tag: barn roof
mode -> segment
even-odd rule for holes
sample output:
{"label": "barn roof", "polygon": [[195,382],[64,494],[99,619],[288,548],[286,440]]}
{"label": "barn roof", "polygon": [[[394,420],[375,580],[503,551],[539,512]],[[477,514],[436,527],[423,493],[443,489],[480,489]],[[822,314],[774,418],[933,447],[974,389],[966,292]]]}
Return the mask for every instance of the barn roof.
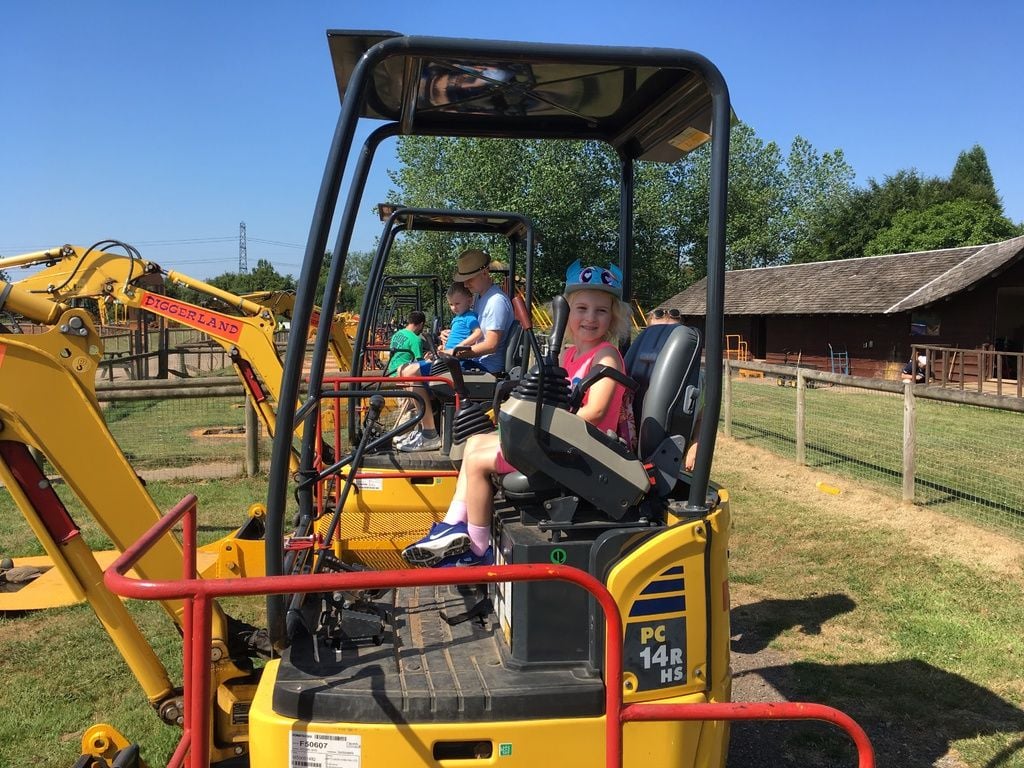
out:
{"label": "barn roof", "polygon": [[[728,271],[725,282],[725,311],[726,315],[821,314],[887,314],[903,312],[930,304],[963,290],[998,272],[1024,256],[1024,235],[994,244],[756,269]],[[683,315],[703,315],[705,311],[705,279],[663,303],[665,308],[678,308]]]}

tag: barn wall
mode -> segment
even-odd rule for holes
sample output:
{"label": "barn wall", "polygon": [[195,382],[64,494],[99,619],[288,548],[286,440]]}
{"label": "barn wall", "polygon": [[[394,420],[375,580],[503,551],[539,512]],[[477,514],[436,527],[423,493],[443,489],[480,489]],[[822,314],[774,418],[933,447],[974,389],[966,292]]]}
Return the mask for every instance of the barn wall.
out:
{"label": "barn wall", "polygon": [[[786,362],[795,363],[798,356],[802,365],[814,367],[823,370],[831,370],[828,346],[831,342],[834,353],[847,352],[850,360],[850,372],[854,375],[873,377],[891,376],[893,367],[890,363],[898,362],[902,365],[904,355],[900,350],[900,340],[909,338],[909,317],[876,315],[858,316],[772,316],[767,318],[767,334],[766,359],[770,362]],[[906,354],[910,356],[908,344]]]}
{"label": "barn wall", "polygon": [[[837,353],[845,350],[849,353],[851,374],[869,377],[898,377],[898,371],[910,357],[912,345],[945,346],[974,349],[995,341],[997,292],[1000,287],[1024,287],[1024,259],[998,274],[987,278],[976,286],[920,310],[937,317],[939,334],[935,335],[911,335],[911,323],[915,313],[907,312],[896,315],[774,315],[766,316],[730,315],[725,318],[725,334],[739,334],[746,343],[753,357],[773,363],[795,363],[799,356],[801,364],[830,371],[829,343]],[[702,327],[704,317],[688,317],[690,323]],[[972,378],[974,369],[965,371],[965,378]],[[1015,339],[1013,343],[1020,345],[1024,339]]]}

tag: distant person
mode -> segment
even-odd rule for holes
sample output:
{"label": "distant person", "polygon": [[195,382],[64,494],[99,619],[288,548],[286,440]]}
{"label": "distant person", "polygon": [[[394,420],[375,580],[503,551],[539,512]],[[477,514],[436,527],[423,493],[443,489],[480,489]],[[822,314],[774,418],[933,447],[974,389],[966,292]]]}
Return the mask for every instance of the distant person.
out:
{"label": "distant person", "polygon": [[418,310],[413,310],[409,314],[405,327],[395,332],[392,337],[389,344],[390,354],[388,365],[385,372],[385,376],[396,376],[401,368],[424,358],[422,333],[426,319],[425,314]]}
{"label": "distant person", "polygon": [[912,381],[915,383],[924,383],[928,380],[927,363],[927,355],[921,354],[917,358],[917,371],[914,370],[914,360],[912,359],[903,367],[901,375],[901,381]]}
{"label": "distant person", "polygon": [[[450,328],[441,333],[444,340],[443,351],[452,355],[457,347],[471,345],[483,339],[483,335],[476,313],[471,307],[473,295],[463,283],[454,282],[445,293],[453,318]],[[404,366],[399,375],[404,376],[429,376],[431,372],[433,356],[427,353],[423,360]],[[394,441],[393,446],[400,449],[402,445],[413,439],[421,440],[419,427],[408,434]]]}
{"label": "distant person", "polygon": [[649,313],[648,319],[648,325],[659,325],[666,324],[671,325],[682,323],[682,316],[679,310],[675,308],[668,309],[658,308]]}

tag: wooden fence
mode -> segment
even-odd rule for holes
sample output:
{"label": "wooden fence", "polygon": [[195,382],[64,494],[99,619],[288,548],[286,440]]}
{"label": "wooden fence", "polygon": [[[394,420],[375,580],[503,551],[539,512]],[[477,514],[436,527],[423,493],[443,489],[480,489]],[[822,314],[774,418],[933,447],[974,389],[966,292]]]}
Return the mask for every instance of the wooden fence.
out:
{"label": "wooden fence", "polygon": [[806,394],[808,387],[836,385],[903,396],[902,483],[902,501],[913,503],[915,499],[916,459],[918,447],[917,432],[917,401],[921,399],[974,406],[1024,414],[1024,399],[990,394],[981,394],[965,389],[947,389],[919,384],[858,377],[789,366],[782,366],[751,361],[745,362],[727,360],[722,411],[723,432],[732,437],[734,396],[733,373],[741,371],[748,375],[752,371],[766,379],[765,386],[771,386],[772,379],[780,386],[796,386],[795,422],[795,455],[797,463],[806,465],[807,449]]}

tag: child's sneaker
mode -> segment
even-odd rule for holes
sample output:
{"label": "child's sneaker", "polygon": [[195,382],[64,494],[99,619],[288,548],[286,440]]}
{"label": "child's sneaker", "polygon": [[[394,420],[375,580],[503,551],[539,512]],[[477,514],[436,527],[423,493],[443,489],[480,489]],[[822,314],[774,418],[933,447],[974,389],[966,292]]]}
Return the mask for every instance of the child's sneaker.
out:
{"label": "child's sneaker", "polygon": [[401,445],[402,445],[410,440],[420,432],[418,426],[409,432],[392,439],[392,445],[393,449],[400,449]]}
{"label": "child's sneaker", "polygon": [[442,441],[439,434],[429,438],[421,431],[416,433],[408,440],[404,442],[399,446],[398,450],[404,452],[416,452],[435,451],[441,449]]}
{"label": "child's sneaker", "polygon": [[462,522],[449,524],[442,521],[434,524],[426,536],[405,548],[402,553],[402,557],[410,564],[431,567],[441,563],[445,558],[460,555],[470,549],[470,539],[466,523]]}
{"label": "child's sneaker", "polygon": [[490,545],[482,555],[477,555],[471,549],[461,554],[451,556],[446,558],[438,563],[433,567],[454,567],[485,566],[494,564],[494,558],[493,549]]}

